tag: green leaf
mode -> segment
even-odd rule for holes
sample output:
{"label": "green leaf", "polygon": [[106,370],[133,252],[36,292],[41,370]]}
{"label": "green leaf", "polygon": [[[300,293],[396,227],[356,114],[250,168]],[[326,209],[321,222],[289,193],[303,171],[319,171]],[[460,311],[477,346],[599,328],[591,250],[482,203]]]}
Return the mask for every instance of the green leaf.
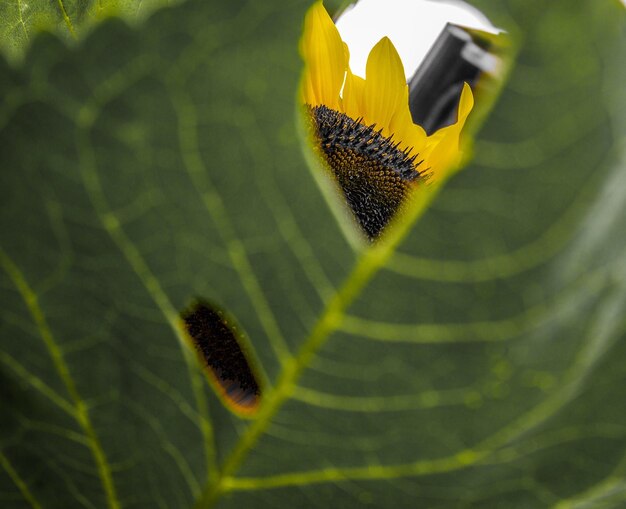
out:
{"label": "green leaf", "polygon": [[21,57],[32,39],[42,30],[53,31],[69,42],[79,38],[98,22],[112,15],[120,15],[131,21],[143,20],[152,12],[161,7],[177,3],[179,0],[0,0],[0,51],[12,59]]}
{"label": "green leaf", "polygon": [[[301,66],[296,45],[307,2],[223,2],[195,0],[157,13],[135,30],[118,20],[105,21],[73,49],[48,34],[35,38],[20,69],[0,62],[0,246],[1,351],[0,356],[0,503],[8,507],[388,507],[474,507],[541,508],[622,507],[626,498],[626,318],[626,129],[624,8],[618,1],[587,1],[485,0],[476,3],[512,34],[519,51],[508,82],[476,140],[473,162],[447,184],[427,211],[434,192],[422,194],[388,240],[371,248],[350,244],[348,215],[332,212],[316,181],[322,178],[317,168],[308,169],[297,134],[296,90]],[[181,331],[178,313],[198,296],[223,306],[245,332],[265,388],[257,416],[245,420],[229,412],[205,381]]]}

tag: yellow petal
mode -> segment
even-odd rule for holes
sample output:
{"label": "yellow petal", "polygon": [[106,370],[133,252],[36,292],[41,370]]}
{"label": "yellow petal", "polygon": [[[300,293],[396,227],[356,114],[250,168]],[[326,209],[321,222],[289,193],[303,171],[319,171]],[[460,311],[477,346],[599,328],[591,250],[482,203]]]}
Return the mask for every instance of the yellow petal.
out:
{"label": "yellow petal", "polygon": [[474,100],[471,88],[467,83],[464,83],[459,105],[458,112],[458,116],[457,123],[461,124],[461,128],[462,128],[469,114],[473,108],[474,104]]}
{"label": "yellow petal", "polygon": [[365,80],[353,74],[348,67],[343,93],[343,112],[352,119],[359,119],[364,116],[363,102],[363,98],[365,86]]}
{"label": "yellow petal", "polygon": [[459,163],[461,155],[459,148],[459,142],[461,131],[469,114],[473,108],[474,102],[472,91],[468,84],[464,83],[463,89],[459,103],[456,123],[441,129],[428,138],[426,151],[427,163],[431,170],[434,178],[439,178],[452,169]]}
{"label": "yellow petal", "polygon": [[408,110],[408,101],[404,101],[406,94],[406,82],[403,65],[395,48],[388,38],[384,37],[374,47],[369,54],[366,66],[366,78],[363,101],[364,112],[363,116],[367,124],[376,124],[378,128],[382,128],[384,136],[392,136],[391,119],[403,107]]}
{"label": "yellow petal", "polygon": [[342,87],[347,66],[347,57],[346,48],[332,20],[325,9],[321,1],[318,1],[310,8],[305,17],[303,36],[300,45],[300,50],[305,62],[305,70],[301,87],[303,101],[312,106],[317,106],[323,104],[335,110],[339,109],[340,99],[339,95]]}
{"label": "yellow petal", "polygon": [[400,150],[409,150],[414,154],[421,153],[426,145],[427,135],[421,126],[414,124],[409,108],[409,94],[408,85],[405,85],[399,108],[392,117],[390,124],[390,129],[393,134],[393,138],[396,142],[400,142]]}

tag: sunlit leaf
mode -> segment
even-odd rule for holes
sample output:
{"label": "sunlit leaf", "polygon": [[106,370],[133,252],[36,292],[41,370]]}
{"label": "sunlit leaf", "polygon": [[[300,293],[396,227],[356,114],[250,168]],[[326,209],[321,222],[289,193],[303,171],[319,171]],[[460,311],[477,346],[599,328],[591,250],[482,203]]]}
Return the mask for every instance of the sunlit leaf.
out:
{"label": "sunlit leaf", "polygon": [[148,14],[161,7],[178,3],[180,0],[0,0],[0,51],[12,58],[20,57],[33,39],[42,30],[53,31],[65,40],[71,42],[81,38],[89,28],[110,15],[121,15],[129,21],[143,20]]}

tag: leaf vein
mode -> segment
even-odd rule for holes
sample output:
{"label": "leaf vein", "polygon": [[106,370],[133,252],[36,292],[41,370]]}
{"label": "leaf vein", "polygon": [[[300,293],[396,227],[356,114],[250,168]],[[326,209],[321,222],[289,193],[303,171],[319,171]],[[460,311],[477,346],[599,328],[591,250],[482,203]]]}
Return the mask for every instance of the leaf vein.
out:
{"label": "leaf vein", "polygon": [[42,509],[41,505],[33,495],[30,490],[27,483],[26,483],[15,469],[5,454],[0,449],[0,464],[17,487],[24,498],[30,505],[34,509]]}
{"label": "leaf vein", "polygon": [[2,248],[0,248],[0,265],[13,282],[38,329],[41,337],[49,353],[55,368],[71,398],[74,408],[74,416],[86,436],[107,498],[108,506],[112,509],[120,508],[110,467],[94,428],[86,406],[79,393],[74,380],[64,359],[63,354],[53,335],[42,310],[39,305],[37,296],[28,284],[19,268]]}
{"label": "leaf vein", "polygon": [[178,121],[179,142],[185,168],[197,190],[210,216],[218,228],[222,240],[226,246],[231,262],[236,270],[250,300],[255,309],[262,326],[279,362],[284,366],[291,358],[291,354],[273,311],[265,296],[246,253],[243,243],[237,236],[234,227],[229,220],[221,198],[214,188],[200,154],[197,129],[197,116],[189,98],[182,92],[182,88],[176,84],[170,84],[172,99]]}

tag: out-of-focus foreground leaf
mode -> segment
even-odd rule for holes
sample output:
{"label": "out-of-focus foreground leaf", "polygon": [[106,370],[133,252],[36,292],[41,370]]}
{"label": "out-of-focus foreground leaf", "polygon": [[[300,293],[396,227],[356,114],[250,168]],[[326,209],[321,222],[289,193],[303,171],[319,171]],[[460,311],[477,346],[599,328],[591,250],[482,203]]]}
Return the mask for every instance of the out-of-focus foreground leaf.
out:
{"label": "out-of-focus foreground leaf", "polygon": [[20,57],[38,32],[42,30],[54,31],[67,41],[78,38],[97,22],[114,14],[124,16],[128,21],[141,20],[158,8],[164,6],[178,3],[178,0],[0,0],[0,51],[14,58]]}
{"label": "out-of-focus foreground leaf", "polygon": [[[0,62],[0,284],[2,349],[0,355],[0,504],[4,507],[346,507],[621,507],[626,501],[626,260],[625,45],[623,5],[615,1],[484,1],[479,4],[519,40],[519,55],[506,88],[477,139],[474,162],[450,182],[424,216],[396,244],[352,250],[307,168],[296,133],[295,94],[300,68],[297,43],[306,2],[225,2],[193,0],[158,12],[136,31],[115,20],[104,22],[74,50],[48,35],[37,37],[19,70]],[[265,390],[258,416],[244,421],[227,411],[209,388],[181,340],[177,313],[196,295],[215,301],[230,312],[249,336],[263,373]]]}

